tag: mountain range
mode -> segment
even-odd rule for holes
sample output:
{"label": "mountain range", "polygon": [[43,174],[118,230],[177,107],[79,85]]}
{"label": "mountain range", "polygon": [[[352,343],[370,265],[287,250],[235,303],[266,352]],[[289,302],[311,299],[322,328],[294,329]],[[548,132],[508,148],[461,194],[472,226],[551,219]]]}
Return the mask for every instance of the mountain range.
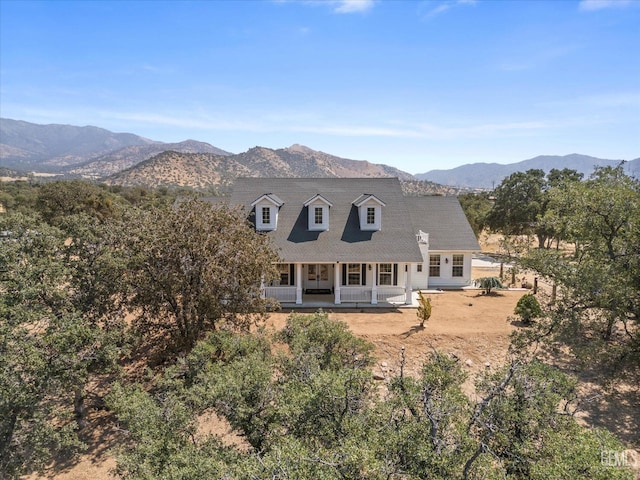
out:
{"label": "mountain range", "polygon": [[[243,153],[233,154],[204,142],[189,140],[177,143],[166,143],[152,140],[130,133],[115,133],[95,126],[43,125],[16,120],[0,118],[0,168],[2,175],[19,176],[27,172],[49,173],[66,178],[89,178],[109,184],[202,188],[230,186],[238,176],[319,177],[398,177],[410,186],[411,192],[450,193],[469,188],[491,188],[513,172],[537,168],[547,171],[553,168],[571,168],[589,175],[595,165],[617,165],[620,161],[600,159],[583,155],[542,156],[512,164],[470,164],[448,170],[432,170],[415,176],[391,166],[341,158],[297,144],[281,149],[254,147]],[[640,158],[625,164],[631,174],[640,171]]]}
{"label": "mountain range", "polygon": [[[566,168],[575,170],[587,177],[593,172],[595,167],[618,166],[623,160],[608,160],[575,153],[563,156],[551,155],[538,156],[527,160],[509,164],[487,163],[473,163],[446,170],[432,170],[425,173],[414,175],[418,179],[453,186],[462,186],[485,189],[491,189],[501,183],[504,178],[518,171],[523,172],[532,169],[540,169],[548,172],[552,169],[562,169]],[[627,173],[636,177],[640,175],[640,157],[630,161],[625,162],[624,168]]]}

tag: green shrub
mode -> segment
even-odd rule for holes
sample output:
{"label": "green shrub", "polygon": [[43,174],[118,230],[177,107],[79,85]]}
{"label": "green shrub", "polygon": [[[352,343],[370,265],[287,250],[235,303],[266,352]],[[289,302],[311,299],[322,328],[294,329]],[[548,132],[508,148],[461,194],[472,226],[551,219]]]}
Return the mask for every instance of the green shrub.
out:
{"label": "green shrub", "polygon": [[523,323],[528,324],[532,323],[534,319],[543,316],[543,311],[536,297],[532,294],[528,293],[521,297],[515,308],[514,313],[520,316]]}

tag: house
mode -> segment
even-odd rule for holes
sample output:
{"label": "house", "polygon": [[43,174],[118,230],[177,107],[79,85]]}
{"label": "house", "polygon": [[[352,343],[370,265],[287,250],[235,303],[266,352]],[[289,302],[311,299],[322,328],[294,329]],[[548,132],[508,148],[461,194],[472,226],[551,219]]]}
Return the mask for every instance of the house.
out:
{"label": "house", "polygon": [[279,279],[264,288],[265,295],[284,303],[303,305],[310,295],[325,294],[336,304],[398,302],[411,303],[412,290],[435,288],[460,288],[471,283],[471,255],[481,249],[456,197],[404,197],[398,178],[239,178],[235,184],[229,203],[245,207],[256,229],[271,237],[283,262],[278,265]]}

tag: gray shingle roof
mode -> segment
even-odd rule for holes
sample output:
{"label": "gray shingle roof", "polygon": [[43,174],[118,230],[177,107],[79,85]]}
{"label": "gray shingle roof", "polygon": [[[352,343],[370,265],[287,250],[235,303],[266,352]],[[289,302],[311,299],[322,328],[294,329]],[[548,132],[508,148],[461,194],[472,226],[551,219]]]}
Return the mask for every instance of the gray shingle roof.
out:
{"label": "gray shingle roof", "polygon": [[[243,205],[253,218],[252,202],[262,194],[273,193],[284,202],[279,211],[277,230],[266,233],[280,250],[281,257],[288,262],[322,263],[349,262],[421,262],[422,258],[419,249],[399,180],[395,178],[376,178],[364,179],[342,178],[240,178],[235,183],[230,201],[231,205]],[[365,193],[374,195],[386,205],[382,209],[382,227],[380,231],[360,231],[358,209],[351,203]],[[333,205],[329,210],[329,231],[308,231],[308,210],[303,204],[316,194],[320,194]]]}
{"label": "gray shingle roof", "polygon": [[429,234],[429,250],[464,251],[480,251],[480,247],[471,227],[457,198],[452,196],[426,196],[422,197],[408,197],[404,198],[415,234],[420,230]]}

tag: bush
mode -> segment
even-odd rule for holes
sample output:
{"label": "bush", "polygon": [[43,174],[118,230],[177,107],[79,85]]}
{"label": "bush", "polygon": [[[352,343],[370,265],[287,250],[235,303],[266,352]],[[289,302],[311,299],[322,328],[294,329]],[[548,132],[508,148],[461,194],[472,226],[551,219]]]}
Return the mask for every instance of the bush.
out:
{"label": "bush", "polygon": [[514,313],[521,317],[521,321],[525,324],[531,324],[535,318],[540,318],[543,314],[542,309],[537,299],[534,295],[529,293],[521,297],[515,308]]}

